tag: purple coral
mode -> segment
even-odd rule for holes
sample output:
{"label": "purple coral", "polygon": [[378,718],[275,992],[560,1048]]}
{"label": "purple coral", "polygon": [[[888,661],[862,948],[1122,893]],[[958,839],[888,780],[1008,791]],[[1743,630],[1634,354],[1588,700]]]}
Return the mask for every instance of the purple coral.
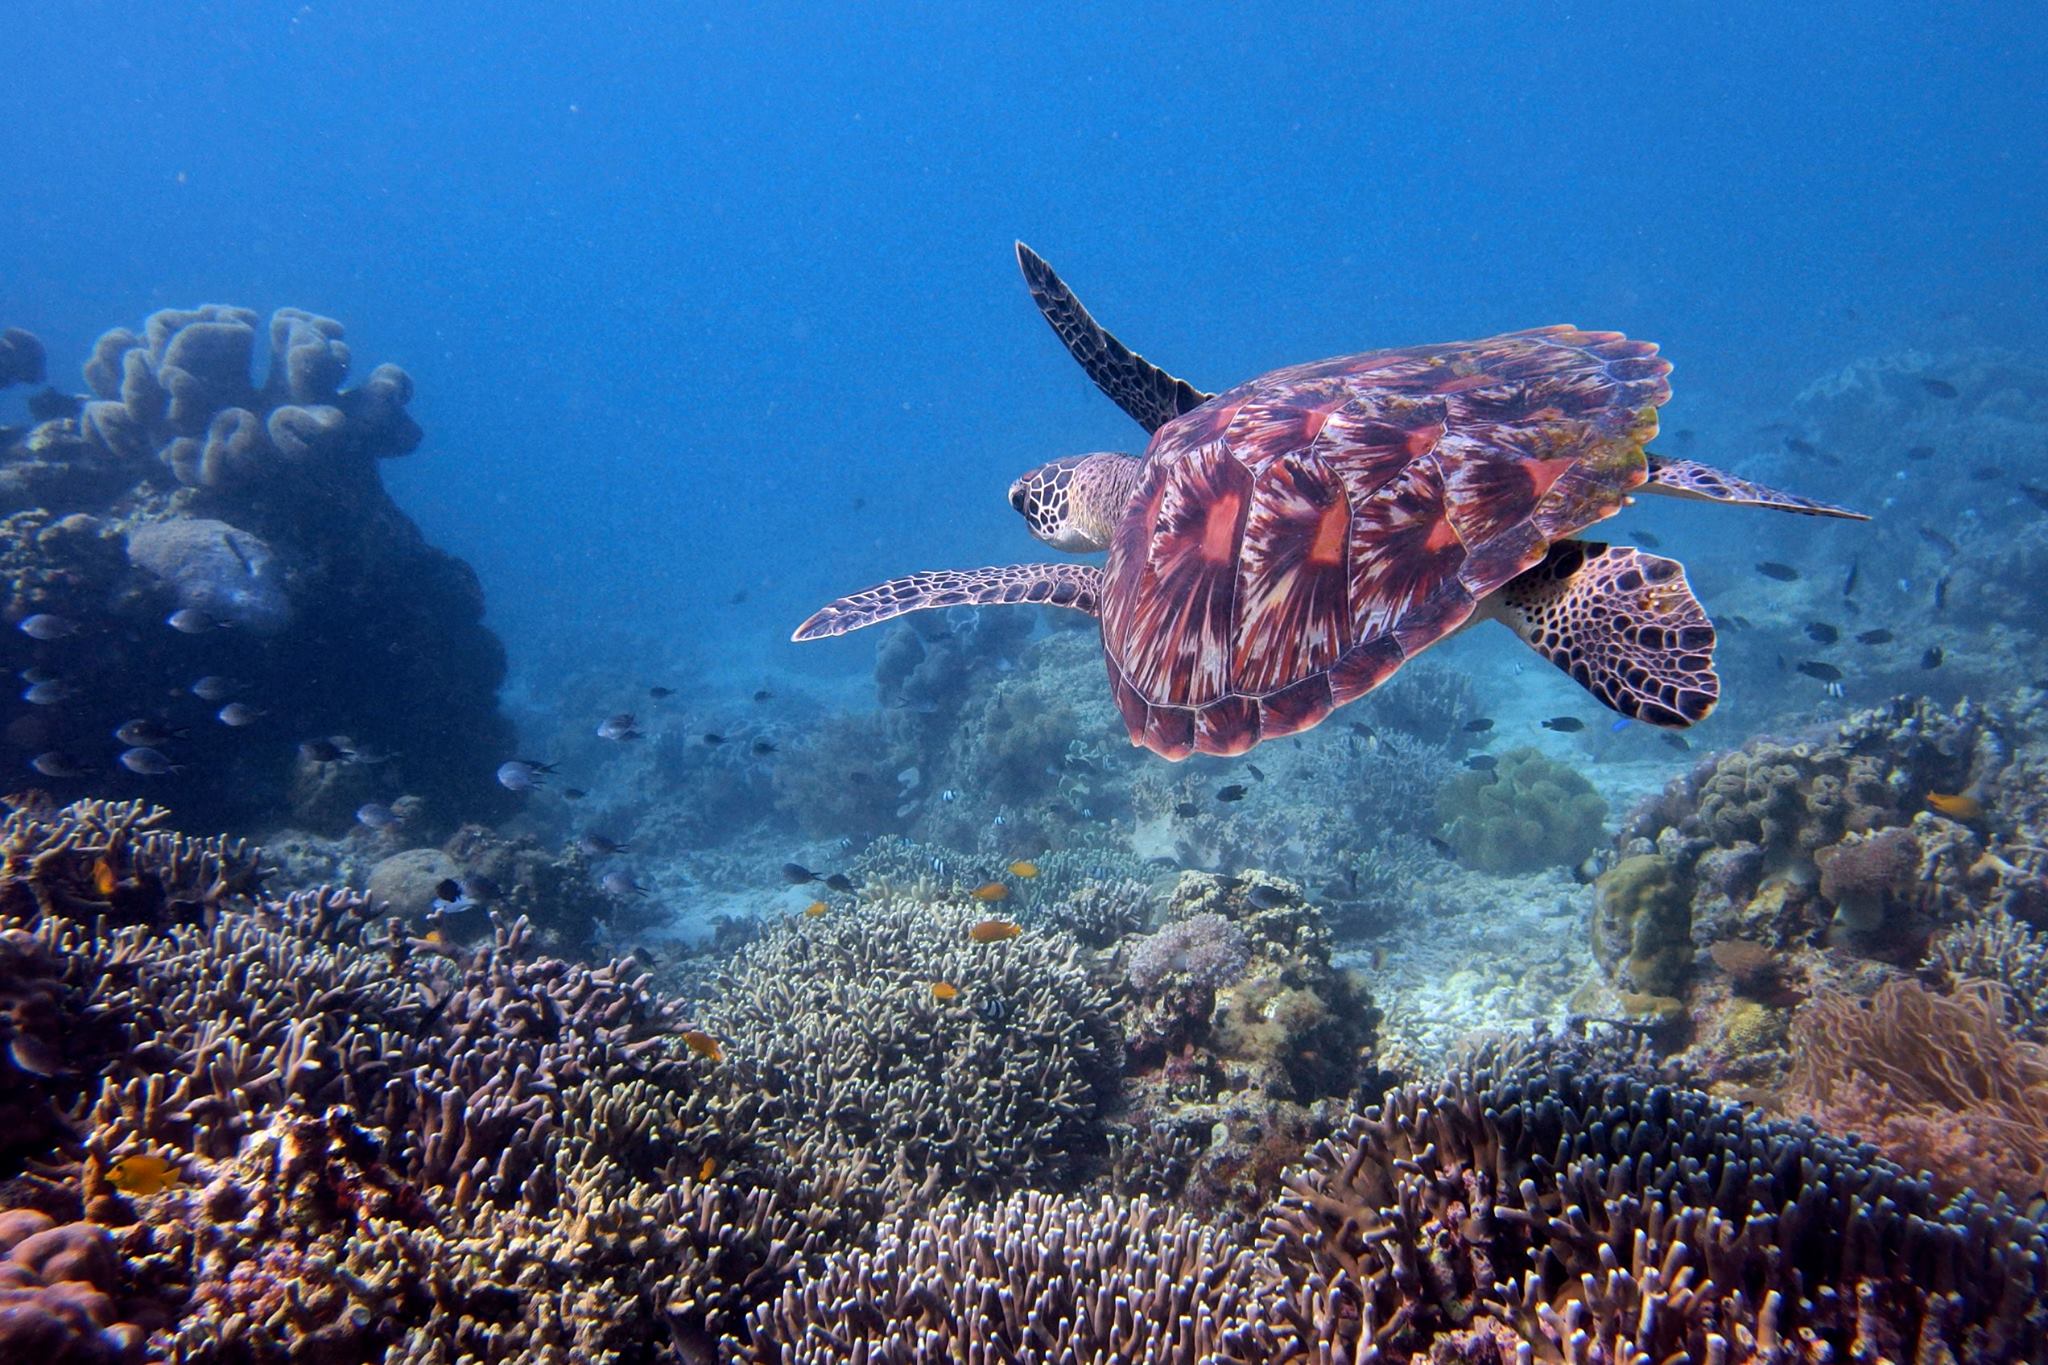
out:
{"label": "purple coral", "polygon": [[1214,989],[1230,984],[1241,974],[1249,960],[1249,948],[1242,932],[1220,914],[1206,912],[1170,924],[1138,941],[1130,954],[1126,968],[1129,981],[1140,992],[1150,992],[1170,976],[1183,976],[1196,986]]}

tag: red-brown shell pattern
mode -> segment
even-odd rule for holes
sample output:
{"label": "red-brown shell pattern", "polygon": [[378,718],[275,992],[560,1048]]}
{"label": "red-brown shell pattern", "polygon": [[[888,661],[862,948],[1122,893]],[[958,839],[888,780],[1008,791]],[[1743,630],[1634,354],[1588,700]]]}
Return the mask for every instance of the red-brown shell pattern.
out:
{"label": "red-brown shell pattern", "polygon": [[1406,659],[1464,623],[1480,600],[1541,559],[1551,543],[1613,514],[1648,474],[1643,446],[1654,437],[1670,367],[1652,344],[1558,325],[1482,340],[1347,356],[1275,371],[1220,395],[1156,432],[1134,508],[1115,532],[1107,562],[1102,621],[1113,689],[1134,741],[1174,759],[1195,752],[1230,754],[1305,728],[1381,683]]}

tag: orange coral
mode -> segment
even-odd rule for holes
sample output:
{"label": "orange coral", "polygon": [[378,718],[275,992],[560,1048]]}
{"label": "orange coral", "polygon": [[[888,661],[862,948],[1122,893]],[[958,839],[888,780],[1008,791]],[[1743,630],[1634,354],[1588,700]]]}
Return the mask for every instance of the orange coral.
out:
{"label": "orange coral", "polygon": [[1791,1114],[1809,1116],[1829,1131],[1858,1134],[1910,1169],[1926,1170],[1947,1193],[1968,1185],[1986,1194],[2001,1190],[2024,1201],[2048,1183],[2048,1050],[2020,1041],[2005,1029],[1999,990],[1987,981],[1965,981],[1951,995],[1938,995],[1910,979],[1888,981],[1868,1003],[1831,989],[1816,996],[1795,1016],[1791,1030],[1794,1065],[1781,1100]]}

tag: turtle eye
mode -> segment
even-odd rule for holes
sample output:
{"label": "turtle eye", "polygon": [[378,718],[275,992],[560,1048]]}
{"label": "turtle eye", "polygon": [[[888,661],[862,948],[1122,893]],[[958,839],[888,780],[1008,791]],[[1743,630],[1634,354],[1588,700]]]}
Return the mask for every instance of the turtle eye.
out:
{"label": "turtle eye", "polygon": [[1027,494],[1022,482],[1012,485],[1009,496],[1009,501],[1013,508],[1020,513],[1024,513],[1026,508]]}

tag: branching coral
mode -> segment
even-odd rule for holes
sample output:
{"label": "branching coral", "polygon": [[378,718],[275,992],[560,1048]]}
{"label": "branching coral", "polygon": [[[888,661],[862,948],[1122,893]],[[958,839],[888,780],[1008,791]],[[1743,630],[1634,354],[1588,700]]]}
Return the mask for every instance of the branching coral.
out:
{"label": "branching coral", "polygon": [[1925,966],[1953,990],[1962,982],[1973,979],[1994,982],[2004,994],[2007,1021],[2021,1037],[2035,1043],[2048,1043],[2048,935],[2037,932],[1995,907],[1979,918],[1957,925],[1932,943]]}
{"label": "branching coral", "polygon": [[2008,1203],[1950,1202],[1864,1148],[1793,1126],[1764,1124],[1695,1092],[1559,1069],[1546,1074],[1540,1061],[1497,1052],[1466,1066],[1444,1086],[1408,1086],[1313,1151],[1267,1219],[1262,1244],[1283,1277],[1246,1360],[1382,1359],[1591,1361],[1852,1359],[2024,1361],[2048,1348],[2038,1297],[2048,1285],[2048,1239]]}
{"label": "branching coral", "polygon": [[2023,1200],[2048,1187],[2048,1050],[2015,1039],[2005,1028],[2002,991],[1990,981],[1965,980],[1952,995],[1938,995],[1909,980],[1892,980],[1866,1003],[1832,990],[1816,995],[1792,1019],[1794,1064],[1781,1102],[1791,1113],[1809,1116],[1832,1132],[1860,1134],[1911,1168],[1929,1171],[1937,1185],[1950,1192],[1969,1185],[1986,1194],[2000,1190]]}

